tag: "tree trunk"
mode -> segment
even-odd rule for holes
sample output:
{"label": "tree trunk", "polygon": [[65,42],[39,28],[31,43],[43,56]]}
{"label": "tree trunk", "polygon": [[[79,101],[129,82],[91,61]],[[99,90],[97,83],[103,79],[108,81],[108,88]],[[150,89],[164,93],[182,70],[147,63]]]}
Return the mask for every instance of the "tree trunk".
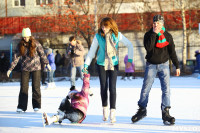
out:
{"label": "tree trunk", "polygon": [[187,59],[191,59],[190,54],[190,44],[189,35],[187,35]]}
{"label": "tree trunk", "polygon": [[183,67],[183,72],[187,71],[186,70],[186,61],[187,57],[186,52],[187,48],[186,50],[187,46],[187,42],[186,33],[186,26],[185,11],[184,0],[181,0],[181,13],[182,17],[183,29],[183,46],[182,55],[182,59],[183,65],[182,63]]}

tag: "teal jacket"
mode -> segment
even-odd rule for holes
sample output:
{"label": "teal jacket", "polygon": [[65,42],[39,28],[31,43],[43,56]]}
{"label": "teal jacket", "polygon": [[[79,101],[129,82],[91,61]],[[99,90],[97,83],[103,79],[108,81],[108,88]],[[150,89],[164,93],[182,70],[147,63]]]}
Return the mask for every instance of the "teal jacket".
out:
{"label": "teal jacket", "polygon": [[[104,66],[105,62],[105,47],[106,41],[104,37],[97,33],[96,35],[97,41],[98,39],[99,49],[97,55],[97,64],[100,65]],[[113,42],[117,45],[115,45],[116,50],[118,50],[118,45],[119,41],[118,38],[115,37],[114,33],[112,33]],[[113,56],[112,59],[113,65],[117,65],[118,63],[118,58],[117,56]]]}
{"label": "teal jacket", "polygon": [[[100,65],[104,66],[105,62],[105,47],[106,41],[104,37],[97,33],[94,38],[91,46],[86,58],[85,63],[86,66],[89,66],[92,60],[95,56],[95,54],[97,50],[98,46],[99,48],[99,49],[97,53],[97,64]],[[116,44],[115,46],[116,50],[118,50],[119,42],[122,42],[126,47],[127,45],[128,51],[128,62],[131,62],[132,64],[133,54],[133,46],[131,42],[124,36],[119,32],[118,33],[118,37],[115,36],[113,32],[112,34],[113,40]],[[117,65],[118,63],[118,57],[116,56],[114,56],[112,57],[113,65]]]}

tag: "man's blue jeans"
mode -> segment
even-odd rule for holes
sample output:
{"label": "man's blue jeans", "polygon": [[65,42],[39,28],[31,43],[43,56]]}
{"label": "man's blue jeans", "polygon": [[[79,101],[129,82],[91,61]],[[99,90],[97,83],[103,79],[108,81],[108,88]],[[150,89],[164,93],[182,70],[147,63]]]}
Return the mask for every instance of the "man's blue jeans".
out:
{"label": "man's blue jeans", "polygon": [[170,76],[169,65],[169,61],[166,62],[161,64],[151,64],[148,62],[146,62],[145,76],[144,77],[143,84],[140,96],[140,101],[139,99],[138,104],[141,108],[142,107],[146,108],[147,106],[149,95],[149,93],[151,89],[152,85],[157,74],[160,80],[162,93],[162,98],[161,109],[164,110],[164,108],[169,107],[170,107]]}
{"label": "man's blue jeans", "polygon": [[77,68],[80,74],[81,79],[83,79],[83,75],[82,70],[84,67],[84,65],[80,65],[82,66],[75,67],[71,66],[71,86],[75,86],[76,70]]}

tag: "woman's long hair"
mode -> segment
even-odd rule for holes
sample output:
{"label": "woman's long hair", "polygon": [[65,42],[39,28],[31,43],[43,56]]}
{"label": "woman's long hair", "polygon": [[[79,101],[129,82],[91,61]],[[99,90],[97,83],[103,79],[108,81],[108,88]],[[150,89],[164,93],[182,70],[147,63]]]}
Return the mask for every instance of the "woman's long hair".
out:
{"label": "woman's long hair", "polygon": [[27,55],[26,50],[28,47],[29,51],[29,56],[32,57],[35,55],[36,49],[36,41],[31,35],[29,42],[27,42],[22,38],[18,45],[18,49],[19,49],[20,56],[25,56],[26,53]]}
{"label": "woman's long hair", "polygon": [[100,23],[100,28],[99,26],[98,33],[101,34],[104,38],[105,36],[105,34],[102,29],[103,26],[107,27],[107,26],[111,28],[112,29],[110,29],[112,33],[114,33],[117,38],[118,36],[118,27],[116,23],[113,19],[109,17],[106,17],[102,19]]}

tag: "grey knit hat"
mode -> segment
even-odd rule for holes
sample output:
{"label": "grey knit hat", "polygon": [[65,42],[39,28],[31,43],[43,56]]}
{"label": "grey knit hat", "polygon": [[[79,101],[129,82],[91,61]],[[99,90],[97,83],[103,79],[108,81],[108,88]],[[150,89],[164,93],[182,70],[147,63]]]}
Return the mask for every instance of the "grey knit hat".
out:
{"label": "grey knit hat", "polygon": [[160,15],[155,15],[153,18],[153,22],[158,22],[156,21],[163,23],[164,23],[164,17]]}

